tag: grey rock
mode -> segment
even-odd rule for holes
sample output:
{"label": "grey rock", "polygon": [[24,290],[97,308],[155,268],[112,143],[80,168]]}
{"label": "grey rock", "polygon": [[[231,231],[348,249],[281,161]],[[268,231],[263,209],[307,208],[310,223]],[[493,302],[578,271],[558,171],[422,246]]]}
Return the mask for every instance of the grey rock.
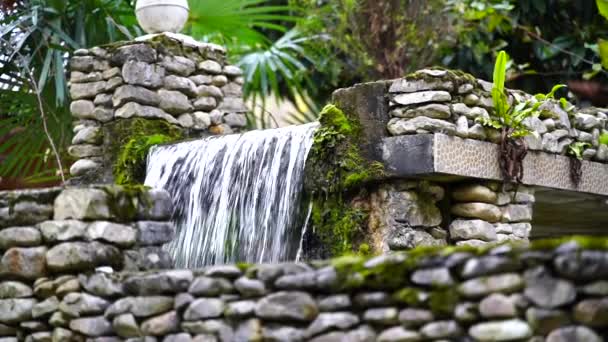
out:
{"label": "grey rock", "polygon": [[0,283],[0,299],[22,298],[33,297],[33,291],[31,287],[23,283],[15,281],[5,281]]}
{"label": "grey rock", "polygon": [[201,298],[193,301],[185,312],[183,318],[188,321],[194,321],[204,319],[220,317],[223,313],[225,307],[225,303],[222,300],[214,298]]}
{"label": "grey rock", "polygon": [[225,294],[233,292],[233,287],[231,283],[227,280],[222,278],[216,278],[206,277],[197,277],[192,283],[188,290],[189,293],[196,296],[211,297],[217,296],[221,294]]}
{"label": "grey rock", "polygon": [[224,278],[233,279],[237,278],[242,275],[242,271],[238,267],[234,265],[216,265],[206,268],[204,274],[205,276],[214,277],[220,277]]}
{"label": "grey rock", "polygon": [[[474,239],[478,239],[486,241],[492,241],[496,240],[496,233],[493,225],[483,220],[465,220],[457,219],[452,222],[449,227],[451,239],[460,239],[465,240]],[[486,215],[477,215],[481,217]]]}
{"label": "grey rock", "polygon": [[94,111],[93,110],[93,115],[94,119],[104,123],[112,120],[114,116],[114,112],[112,109],[100,107],[96,107]]}
{"label": "grey rock", "polygon": [[100,82],[86,83],[75,83],[70,86],[70,95],[72,100],[89,99],[94,99],[97,94],[105,92],[106,82],[104,81],[98,81]]}
{"label": "grey rock", "polygon": [[305,337],[305,334],[303,330],[288,326],[265,326],[263,329],[263,335],[264,341],[284,342],[299,341],[304,341]]}
{"label": "grey rock", "polygon": [[120,336],[124,338],[137,337],[141,336],[141,331],[134,316],[130,314],[121,314],[123,315],[116,316],[113,320],[112,325],[115,332]]}
{"label": "grey rock", "polygon": [[112,98],[112,94],[98,94],[95,98],[93,102],[96,106],[108,107],[112,107],[113,105]]}
{"label": "grey rock", "polygon": [[503,208],[503,212],[502,217],[503,222],[513,222],[532,221],[532,210],[531,206],[527,205],[515,204],[510,204]]}
{"label": "grey rock", "polygon": [[234,341],[262,341],[263,335],[263,331],[262,322],[256,318],[252,318],[239,323],[234,335]]}
{"label": "grey rock", "polygon": [[76,71],[74,71],[70,73],[70,82],[73,83],[84,83],[95,82],[103,80],[102,74],[100,72],[84,73]]}
{"label": "grey rock", "polygon": [[46,274],[45,255],[47,251],[47,247],[37,247],[33,248],[11,248],[4,253],[0,262],[0,278],[14,278],[32,280],[45,276]]}
{"label": "grey rock", "polygon": [[237,77],[242,75],[243,74],[242,70],[238,67],[233,65],[226,65],[225,67],[224,65],[223,72],[224,74],[230,77]]}
{"label": "grey rock", "polygon": [[382,342],[407,342],[422,341],[422,336],[418,332],[410,330],[406,330],[405,328],[401,327],[392,327],[381,332],[379,336],[377,341]]}
{"label": "grey rock", "polygon": [[190,75],[196,70],[196,65],[191,59],[180,56],[165,56],[161,64],[165,69],[172,73],[182,76],[186,77]]}
{"label": "grey rock", "polygon": [[135,102],[144,105],[157,106],[160,104],[161,100],[160,96],[156,93],[152,91],[145,88],[131,85],[123,85],[118,88],[114,93],[113,98],[113,104],[115,108],[120,107],[130,102]]}
{"label": "grey rock", "polygon": [[571,324],[571,320],[568,313],[560,310],[550,310],[531,307],[526,312],[526,319],[536,334],[547,335],[552,331],[561,327],[567,326]]}
{"label": "grey rock", "polygon": [[474,124],[474,125],[470,127],[467,133],[468,138],[473,139],[481,140],[485,140],[487,136],[485,128],[480,124]]}
{"label": "grey rock", "polygon": [[75,158],[85,158],[96,157],[101,156],[103,151],[101,147],[93,145],[87,144],[85,145],[73,145],[68,148],[68,154]]}
{"label": "grey rock", "polygon": [[389,93],[412,93],[419,92],[427,90],[441,90],[452,91],[454,87],[452,82],[439,79],[413,79],[403,78],[393,82],[389,89]]}
{"label": "grey rock", "polygon": [[231,82],[221,88],[221,91],[224,97],[242,97],[243,95],[242,85],[240,85],[234,82]]}
{"label": "grey rock", "polygon": [[92,241],[96,240],[110,243],[123,248],[127,248],[135,244],[137,235],[137,231],[130,226],[104,221],[96,221],[87,226],[85,237],[88,241]]}
{"label": "grey rock", "polygon": [[456,131],[456,126],[452,123],[442,120],[429,118],[424,116],[420,116],[410,119],[394,118],[390,120],[387,127],[390,133],[394,135],[414,134],[419,130],[423,130],[436,133],[444,133],[450,135],[454,135]]}
{"label": "grey rock", "polygon": [[414,272],[411,277],[411,280],[414,284],[426,286],[436,286],[440,287],[445,286],[450,286],[454,284],[454,281],[448,269],[444,267],[439,267],[437,268],[421,269]]}
{"label": "grey rock", "polygon": [[[163,340],[163,342],[192,342],[193,340],[189,333],[180,333],[178,334],[171,334],[166,336]],[[211,336],[210,338],[214,339],[215,342],[215,337]],[[199,340],[199,342],[203,342],[201,341]]]}
{"label": "grey rock", "polygon": [[163,119],[173,124],[177,124],[179,123],[175,118],[159,108],[148,106],[143,106],[137,103],[133,102],[129,102],[119,109],[116,112],[115,116],[118,118],[122,118],[141,117],[153,119],[156,118]]}
{"label": "grey rock", "polygon": [[477,258],[472,258],[466,261],[460,273],[461,277],[467,279],[481,276],[501,273],[518,271],[521,267],[521,263],[514,259],[507,257],[490,255]]}
{"label": "grey rock", "polygon": [[222,72],[222,66],[218,63],[215,61],[211,60],[207,60],[198,64],[198,69],[210,74],[221,74]]}
{"label": "grey rock", "polygon": [[576,297],[576,289],[573,284],[565,280],[552,278],[547,276],[537,277],[527,279],[526,286],[524,293],[526,298],[538,306],[545,308],[556,308],[570,303],[574,301]]}
{"label": "grey rock", "polygon": [[192,81],[197,85],[207,85],[212,84],[213,78],[211,75],[195,75],[188,78]]}
{"label": "grey rock", "polygon": [[223,75],[214,75],[213,78],[212,84],[217,87],[221,87],[220,88],[228,84],[228,77],[227,77]]}
{"label": "grey rock", "polygon": [[416,328],[434,320],[434,316],[432,312],[424,309],[406,308],[399,313],[399,321],[404,327],[409,328]]}
{"label": "grey rock", "polygon": [[508,318],[513,317],[517,315],[517,311],[515,306],[512,300],[508,297],[502,294],[496,293],[497,294],[492,294],[486,297],[480,302],[479,307],[479,311],[482,317],[489,318]]}
{"label": "grey rock", "polygon": [[103,71],[102,74],[103,79],[107,80],[121,75],[122,72],[120,68],[116,67],[113,67],[113,68]]}
{"label": "grey rock", "polygon": [[13,247],[31,247],[39,245],[42,241],[40,232],[36,229],[31,227],[14,227],[10,228],[7,228],[0,230],[0,250],[7,250]]}
{"label": "grey rock", "polygon": [[469,335],[479,341],[503,341],[522,340],[532,336],[532,331],[526,322],[518,319],[514,319],[510,320],[480,323],[472,326],[469,330]]}
{"label": "grey rock", "polygon": [[398,323],[399,312],[396,308],[392,307],[386,308],[374,308],[366,310],[363,314],[363,320],[370,323],[374,324],[383,325],[394,325]]}
{"label": "grey rock", "polygon": [[553,264],[558,274],[569,279],[580,281],[590,281],[608,279],[608,252],[602,251],[585,250],[575,253],[570,253],[558,255],[554,260]]}
{"label": "grey rock", "polygon": [[476,278],[461,283],[458,288],[458,292],[462,295],[468,298],[477,298],[485,296],[491,293],[512,293],[522,289],[524,286],[524,282],[521,276],[515,273],[507,273],[503,274]]}
{"label": "grey rock", "polygon": [[112,319],[120,314],[130,313],[138,318],[144,318],[160,314],[171,311],[174,305],[174,298],[165,296],[147,296],[145,297],[128,297],[118,300],[110,305],[106,310],[104,316],[109,319]]}
{"label": "grey rock", "polygon": [[96,337],[103,336],[111,334],[112,330],[112,326],[110,322],[106,320],[102,315],[101,317],[80,318],[70,321],[69,325],[70,329],[76,332],[87,336]]}
{"label": "grey rock", "polygon": [[220,341],[233,341],[234,337],[234,333],[231,327],[226,323],[222,320],[216,319],[212,319],[208,320],[195,322],[183,322],[181,325],[182,329],[193,334],[210,334],[218,336]]}
{"label": "grey rock", "polygon": [[551,332],[547,337],[546,342],[571,342],[575,341],[596,342],[601,342],[604,340],[599,336],[592,330],[587,327],[583,326],[566,326],[568,327],[559,328]]}
{"label": "grey rock", "polygon": [[101,143],[102,141],[101,129],[98,127],[85,127],[76,134],[72,140],[72,144],[90,144],[97,145]]}
{"label": "grey rock", "polygon": [[54,296],[48,298],[41,302],[36,303],[32,308],[32,318],[37,319],[43,317],[49,316],[53,313],[59,309],[59,300]]}
{"label": "grey rock", "polygon": [[201,112],[197,112],[193,113],[194,127],[195,129],[202,130],[207,129],[211,124],[211,119],[209,113]]}
{"label": "grey rock", "polygon": [[87,271],[93,270],[98,266],[119,266],[122,261],[120,251],[115,247],[95,242],[91,243],[77,242],[65,242],[51,248],[46,255],[48,269],[54,272],[64,272]]}
{"label": "grey rock", "polygon": [[427,196],[423,196],[413,191],[390,191],[388,194],[387,210],[390,217],[399,222],[406,222],[413,227],[434,227],[440,225],[442,221],[441,213],[439,209],[431,199]]}
{"label": "grey rock", "polygon": [[245,115],[244,114],[234,113],[229,113],[223,117],[223,122],[228,125],[232,127],[246,127],[247,125],[247,120]]}
{"label": "grey rock", "polygon": [[191,112],[194,108],[190,102],[187,96],[182,93],[178,91],[170,91],[162,89],[158,91],[158,93],[161,99],[160,106],[161,109],[169,113],[174,115],[178,115],[187,112]]}
{"label": "grey rock", "polygon": [[108,206],[108,199],[107,195],[104,191],[96,189],[87,189],[69,188],[65,190],[56,198],[54,206],[54,220],[76,219],[87,220],[110,219],[110,210]]}
{"label": "grey rock", "polygon": [[191,97],[195,97],[197,94],[197,88],[194,82],[187,78],[173,75],[170,75],[164,78],[164,87],[169,90],[174,90],[179,91]]}
{"label": "grey rock", "polygon": [[600,299],[588,299],[578,302],[574,309],[574,319],[578,322],[587,326],[600,328],[608,326],[608,297]]}
{"label": "grey rock", "polygon": [[52,243],[62,242],[80,239],[83,239],[85,236],[87,224],[81,221],[73,220],[66,220],[62,221],[46,221],[39,224],[38,228],[42,234],[45,242]]}
{"label": "grey rock", "polygon": [[85,72],[85,73],[93,71],[94,66],[95,62],[95,58],[91,56],[80,56],[76,55],[76,57],[71,58],[70,61],[70,68],[72,71],[76,71]]}
{"label": "grey rock", "polygon": [[600,127],[601,123],[596,116],[588,114],[580,113],[576,113],[574,116],[574,123],[575,127],[584,130],[590,130],[597,127]]}
{"label": "grey rock", "polygon": [[0,323],[9,324],[13,324],[28,320],[32,318],[32,307],[38,302],[34,299],[23,299],[20,298],[16,299],[0,299]]}
{"label": "grey rock", "polygon": [[502,214],[501,210],[496,206],[491,204],[485,203],[473,202],[471,203],[458,203],[452,206],[451,213],[457,216],[467,218],[480,219],[488,222],[493,223],[500,221]]}
{"label": "grey rock", "polygon": [[378,291],[376,292],[363,292],[359,293],[354,296],[353,301],[355,305],[362,308],[377,307],[387,306],[393,303],[391,296],[385,292]]}
{"label": "grey rock", "polygon": [[90,293],[98,296],[105,297],[114,297],[123,296],[125,292],[124,292],[122,280],[118,278],[113,275],[105,273],[96,273],[89,275],[79,275],[79,279],[80,283],[85,290]]}
{"label": "grey rock", "polygon": [[138,220],[152,220],[161,221],[170,219],[172,212],[172,201],[168,192],[163,189],[150,189],[143,193],[144,199],[139,201],[137,209],[137,214],[136,216]]}
{"label": "grey rock", "polygon": [[149,336],[163,336],[172,333],[177,332],[179,328],[179,318],[175,310],[167,313],[154,317],[148,319],[144,321],[141,325],[141,331],[144,335]]}
{"label": "grey rock", "polygon": [[315,319],[318,313],[318,309],[316,303],[307,293],[294,291],[290,292],[281,291],[262,298],[258,303],[256,310],[256,315],[261,318],[270,320],[283,319],[298,321],[311,321]]}
{"label": "grey rock", "polygon": [[157,52],[150,46],[146,44],[133,44],[118,48],[116,52],[112,55],[111,59],[111,63],[114,65],[122,66],[125,62],[131,60],[143,62],[148,63],[153,63],[157,61]]}
{"label": "grey rock", "polygon": [[345,310],[350,308],[352,304],[349,296],[344,294],[340,295],[335,295],[329,296],[319,300],[318,303],[319,310],[322,312],[333,311]]}
{"label": "grey rock", "polygon": [[458,323],[454,321],[436,321],[429,323],[425,324],[420,330],[422,336],[428,339],[440,339],[444,338],[449,339],[454,339],[462,334],[462,330]]}
{"label": "grey rock", "polygon": [[226,309],[224,313],[229,318],[233,317],[240,318],[245,317],[249,317],[254,315],[257,304],[256,301],[248,300],[241,301],[231,302],[226,305]]}
{"label": "grey rock", "polygon": [[122,77],[127,84],[142,86],[150,88],[158,88],[163,85],[163,79],[165,76],[165,69],[161,66],[149,64],[144,62],[132,61],[127,61],[122,68]]}
{"label": "grey rock", "polygon": [[201,85],[197,87],[197,97],[213,97],[219,100],[221,100],[224,96],[223,92],[218,87],[210,85]]}
{"label": "grey rock", "polygon": [[59,305],[59,310],[73,317],[76,317],[102,314],[109,305],[109,302],[101,298],[84,293],[69,293],[64,297]]}
{"label": "grey rock", "polygon": [[183,114],[177,117],[177,121],[178,121],[180,126],[184,128],[192,128],[194,125],[194,120],[192,115],[190,114]]}
{"label": "grey rock", "polygon": [[266,286],[263,282],[258,280],[245,277],[241,277],[234,282],[234,286],[239,292],[241,294],[246,297],[256,297],[265,295],[267,293]]}
{"label": "grey rock", "polygon": [[145,221],[138,221],[135,225],[138,235],[137,239],[138,245],[142,246],[161,245],[172,241],[175,236],[175,228],[171,222]]}
{"label": "grey rock", "polygon": [[275,286],[279,289],[287,290],[310,289],[314,288],[316,285],[316,272],[305,272],[301,273],[292,275],[285,275],[278,278],[275,282]]}
{"label": "grey rock", "polygon": [[349,312],[336,312],[334,313],[323,313],[319,314],[315,320],[310,324],[306,332],[307,336],[314,336],[333,329],[345,330],[351,328],[359,323],[359,318],[355,315]]}
{"label": "grey rock", "polygon": [[432,102],[444,102],[451,101],[451,96],[448,92],[444,91],[422,91],[420,92],[403,94],[399,94],[392,97],[392,101],[399,104],[404,105],[411,105]]}
{"label": "grey rock", "polygon": [[266,283],[270,283],[275,281],[278,277],[284,275],[295,274],[312,271],[313,269],[309,266],[305,264],[285,263],[281,263],[277,264],[263,264],[257,265],[250,269],[252,272],[256,272],[258,279]]}
{"label": "grey rock", "polygon": [[420,116],[423,116],[436,119],[449,119],[451,115],[450,107],[446,105],[442,104],[429,104],[424,106],[408,109],[398,108],[390,112],[392,116],[404,118],[412,118]]}
{"label": "grey rock", "polygon": [[199,111],[210,111],[216,108],[217,106],[217,101],[215,98],[211,97],[200,97],[193,104],[195,109]]}
{"label": "grey rock", "polygon": [[107,92],[113,92],[119,87],[124,84],[122,77],[114,77],[108,80],[107,81],[104,90]]}
{"label": "grey rock", "polygon": [[596,281],[585,285],[580,288],[579,289],[580,292],[590,296],[608,296],[608,281],[602,280],[598,281]]}
{"label": "grey rock", "polygon": [[419,229],[406,228],[404,229],[396,229],[391,232],[389,236],[388,245],[391,250],[405,250],[414,248],[420,246],[437,246],[439,247],[448,245],[446,239],[436,238],[425,230]]}
{"label": "grey rock", "polygon": [[192,282],[193,278],[192,272],[188,270],[172,270],[168,271],[161,271],[149,274],[145,274],[129,276],[124,282],[124,289],[130,294],[146,296],[150,295],[171,294],[186,291]]}
{"label": "grey rock", "polygon": [[523,120],[523,124],[527,126],[530,130],[534,131],[541,135],[547,133],[548,131],[547,127],[543,121],[536,117],[532,116]]}
{"label": "grey rock", "polygon": [[230,97],[226,96],[223,100],[218,109],[225,113],[244,113],[249,111],[242,98],[240,97]]}
{"label": "grey rock", "polygon": [[93,102],[88,100],[74,100],[70,105],[70,111],[73,116],[77,118],[84,119],[95,119],[93,113],[95,106]]}
{"label": "grey rock", "polygon": [[452,190],[451,195],[453,199],[459,202],[481,202],[493,204],[497,201],[498,196],[496,192],[487,187],[480,184],[468,184],[466,185],[458,186]]}

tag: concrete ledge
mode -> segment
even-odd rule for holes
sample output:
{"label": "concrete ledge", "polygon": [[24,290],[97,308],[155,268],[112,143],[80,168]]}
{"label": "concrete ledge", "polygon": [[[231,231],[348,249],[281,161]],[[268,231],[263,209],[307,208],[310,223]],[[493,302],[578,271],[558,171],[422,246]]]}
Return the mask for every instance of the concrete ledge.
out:
{"label": "concrete ledge", "polygon": [[[382,152],[382,160],[389,177],[401,177],[422,176],[434,178],[457,177],[468,177],[492,180],[502,180],[501,174],[498,163],[498,146],[492,143],[449,136],[442,134],[422,134],[390,137],[383,139],[381,148]],[[573,184],[570,177],[570,157],[534,151],[530,151],[524,161],[524,184],[529,185],[601,195],[608,195],[608,164],[586,161],[582,162],[582,180],[578,187]]]}

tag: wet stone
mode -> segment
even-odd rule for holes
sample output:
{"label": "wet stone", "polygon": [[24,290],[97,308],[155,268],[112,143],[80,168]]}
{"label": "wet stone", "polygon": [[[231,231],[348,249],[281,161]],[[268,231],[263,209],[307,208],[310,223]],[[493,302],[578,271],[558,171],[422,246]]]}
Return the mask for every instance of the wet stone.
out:
{"label": "wet stone", "polygon": [[245,277],[241,277],[235,281],[234,285],[237,290],[241,294],[246,297],[254,297],[261,296],[267,293],[267,290],[265,285],[262,281]]}
{"label": "wet stone", "polygon": [[9,275],[13,278],[27,279],[31,280],[45,276],[47,271],[46,264],[46,257],[47,247],[36,247],[34,248],[11,248],[5,252],[0,261],[0,277],[5,277]]}
{"label": "wet stone", "polygon": [[462,335],[462,330],[456,321],[438,321],[425,324],[420,330],[421,334],[426,338],[431,339],[453,339]]}
{"label": "wet stone", "polygon": [[469,330],[469,335],[477,340],[484,341],[503,341],[522,340],[532,336],[532,331],[527,323],[518,319],[489,322],[480,323],[472,326]]}
{"label": "wet stone", "polygon": [[390,308],[378,308],[370,309],[366,310],[363,314],[363,320],[370,323],[374,324],[383,325],[393,325],[398,323],[398,317],[399,313],[397,309],[392,307]]}
{"label": "wet stone", "polygon": [[172,333],[177,332],[179,328],[179,319],[177,314],[175,311],[171,311],[171,312],[163,314],[159,316],[153,317],[148,319],[141,324],[141,331],[144,335],[151,336],[163,336]]}
{"label": "wet stone", "polygon": [[125,338],[136,337],[141,336],[141,332],[137,323],[134,316],[130,314],[125,314],[117,316],[113,319],[112,325],[115,332],[120,336]]}
{"label": "wet stone", "polygon": [[225,304],[222,300],[213,298],[201,298],[193,301],[185,312],[183,318],[188,321],[193,321],[203,319],[213,318],[220,317],[223,313]]}
{"label": "wet stone", "polygon": [[454,284],[454,282],[448,269],[443,267],[439,268],[427,269],[418,270],[413,273],[411,277],[411,281],[417,285],[434,286],[450,286]]}
{"label": "wet stone", "polygon": [[571,342],[575,341],[596,342],[601,342],[604,340],[597,335],[594,331],[584,326],[568,326],[566,327],[558,328],[550,333],[547,337],[546,342]]}
{"label": "wet stone", "polygon": [[536,334],[547,335],[553,330],[561,327],[570,325],[571,321],[569,314],[564,311],[558,310],[552,310],[537,308],[529,308],[526,312],[526,319]]}
{"label": "wet stone", "polygon": [[107,335],[111,334],[112,330],[112,326],[110,322],[105,319],[106,318],[99,316],[101,317],[80,318],[72,320],[69,325],[70,329],[76,332],[87,336],[96,337]]}
{"label": "wet stone", "polygon": [[318,315],[318,309],[316,303],[307,293],[294,291],[290,292],[282,291],[270,295],[261,299],[258,303],[256,310],[256,315],[261,318],[271,320],[279,320],[283,319],[299,321],[312,321]]}
{"label": "wet stone", "polygon": [[479,311],[482,317],[489,318],[506,318],[513,317],[517,315],[517,311],[515,306],[512,300],[508,297],[502,294],[491,294],[482,300],[479,305]]}
{"label": "wet stone", "polygon": [[226,309],[224,314],[228,317],[237,317],[235,318],[249,317],[254,315],[257,304],[255,301],[246,300],[244,301],[231,302],[226,305]]}
{"label": "wet stone", "polygon": [[130,313],[139,318],[143,318],[152,316],[167,312],[173,309],[174,299],[173,297],[158,296],[148,296],[146,297],[129,297],[118,300],[109,306],[105,312],[105,316],[109,319],[113,318],[118,315],[126,313]]}
{"label": "wet stone", "polygon": [[151,88],[159,88],[163,83],[163,79],[165,75],[165,69],[157,65],[152,65],[147,63],[134,61],[128,61],[123,65],[122,72],[122,77],[127,84],[138,85]]}
{"label": "wet stone", "polygon": [[334,329],[345,330],[354,326],[359,323],[359,318],[355,315],[351,313],[347,312],[336,312],[334,313],[322,313],[311,323],[306,332],[307,336],[314,336],[327,331]]}
{"label": "wet stone", "polygon": [[521,276],[515,273],[505,273],[507,274],[496,275],[471,279],[460,284],[457,291],[464,296],[470,298],[482,297],[495,292],[506,293],[516,292],[524,287],[524,282]]}
{"label": "wet stone", "polygon": [[349,295],[334,295],[323,298],[318,301],[319,309],[321,312],[328,311],[337,311],[347,309],[351,307],[351,301]]}
{"label": "wet stone", "polygon": [[473,258],[467,260],[460,274],[465,279],[482,276],[501,273],[517,271],[521,268],[521,263],[509,257],[493,256],[483,256],[485,257]]}
{"label": "wet stone", "polygon": [[434,316],[431,311],[427,310],[421,309],[406,308],[399,313],[399,321],[404,327],[411,328],[416,328],[434,320]]}
{"label": "wet stone", "polygon": [[197,277],[192,283],[188,290],[189,293],[196,296],[210,297],[217,296],[221,294],[229,293],[233,292],[233,286],[228,280],[221,278],[201,277]]}
{"label": "wet stone", "polygon": [[574,309],[574,319],[578,322],[591,327],[604,327],[608,326],[608,298],[604,298],[600,299],[589,299],[579,302]]}
{"label": "wet stone", "polygon": [[542,277],[535,277],[528,279],[524,293],[527,298],[538,306],[545,308],[556,308],[570,303],[574,301],[576,297],[576,289],[572,283],[564,280],[544,276]]}
{"label": "wet stone", "polygon": [[559,255],[554,259],[554,266],[556,270],[560,275],[573,280],[580,281],[588,281],[608,279],[608,252],[600,251],[592,251],[584,250],[579,253],[570,253]]}

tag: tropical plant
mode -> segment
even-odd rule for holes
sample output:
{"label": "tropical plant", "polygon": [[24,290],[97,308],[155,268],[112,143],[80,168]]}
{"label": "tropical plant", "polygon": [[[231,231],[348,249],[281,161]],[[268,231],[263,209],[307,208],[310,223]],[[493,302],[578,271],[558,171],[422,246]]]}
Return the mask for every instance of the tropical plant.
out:
{"label": "tropical plant", "polygon": [[[121,38],[130,38],[142,32],[134,26],[135,20],[131,2],[126,0],[81,0],[71,1],[49,0],[31,0],[27,1],[4,1],[0,13],[0,86],[0,101],[2,108],[0,115],[0,137],[3,141],[0,152],[4,157],[0,167],[0,176],[7,178],[25,177],[27,184],[58,179],[58,165],[60,161],[54,162],[49,158],[53,140],[61,157],[65,155],[65,148],[71,140],[71,116],[68,109],[69,97],[67,90],[66,64],[75,49],[102,44]],[[48,129],[50,140],[42,133],[45,124]],[[42,119],[45,112],[47,120]]]}

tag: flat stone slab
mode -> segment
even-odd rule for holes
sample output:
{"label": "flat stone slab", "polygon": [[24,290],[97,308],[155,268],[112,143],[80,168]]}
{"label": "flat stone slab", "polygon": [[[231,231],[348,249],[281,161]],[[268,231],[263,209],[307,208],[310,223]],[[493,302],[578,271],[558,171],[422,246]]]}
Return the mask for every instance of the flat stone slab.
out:
{"label": "flat stone slab", "polygon": [[[439,179],[467,177],[501,181],[502,177],[498,162],[498,145],[488,142],[459,138],[437,133],[431,134],[406,135],[384,138],[381,144],[382,160],[388,177],[401,177],[422,176]],[[524,172],[523,183],[528,185],[600,195],[608,195],[608,164],[586,161],[582,161],[582,178],[578,187],[574,185],[570,177],[570,157],[535,151],[529,151],[524,161]]]}

